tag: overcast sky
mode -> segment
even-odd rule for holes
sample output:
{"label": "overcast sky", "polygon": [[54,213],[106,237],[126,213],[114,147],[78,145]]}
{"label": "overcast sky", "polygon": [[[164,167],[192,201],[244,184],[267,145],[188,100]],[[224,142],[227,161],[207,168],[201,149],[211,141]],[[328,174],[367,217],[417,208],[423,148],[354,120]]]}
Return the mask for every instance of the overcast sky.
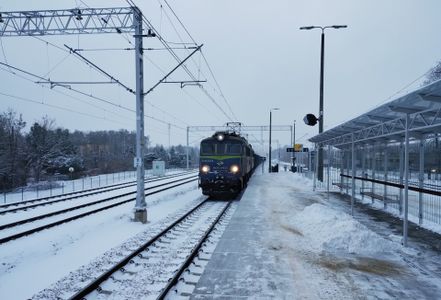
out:
{"label": "overcast sky", "polygon": [[[273,113],[273,124],[290,125],[297,119],[296,137],[304,137],[301,142],[317,133],[318,127],[307,127],[302,120],[305,113],[318,113],[320,53],[320,30],[300,31],[299,26],[345,24],[348,29],[326,30],[325,55],[325,130],[367,111],[399,92],[404,93],[421,85],[421,76],[441,59],[441,41],[439,37],[441,2],[437,0],[334,0],[307,1],[289,0],[262,1],[258,0],[189,0],[183,1],[167,0],[196,41],[204,44],[203,51],[237,119],[247,125],[268,125],[270,108],[279,106],[280,110]],[[72,130],[135,129],[135,114],[59,88],[50,89],[13,75],[0,69],[0,111],[10,108],[20,113],[29,124],[46,115],[56,120],[57,125]],[[229,121],[210,99],[196,87],[190,86],[181,89],[178,85],[162,84],[145,99],[155,106],[146,105],[146,113],[171,124],[171,144],[185,143],[185,130],[173,126],[183,127],[197,125],[221,125]],[[0,61],[58,81],[104,81],[103,77],[71,55],[32,37],[3,37]],[[134,88],[134,51],[106,51],[85,52],[81,53],[129,86]],[[191,41],[165,4],[159,0],[136,1],[146,16],[169,42],[181,42],[173,27],[186,43]],[[123,48],[131,47],[132,36],[111,35],[42,37],[47,41],[64,48],[63,44],[82,49]],[[72,8],[80,6],[100,7],[127,6],[125,1],[22,0],[0,2],[0,11]],[[149,88],[164,75],[158,68],[168,72],[176,63],[166,51],[145,51],[145,87]],[[118,105],[134,108],[135,98],[118,86],[108,85],[74,87]],[[231,115],[216,86],[199,54],[195,55],[188,65],[197,77],[201,65],[200,79],[208,78],[205,87],[227,114]],[[152,142],[168,145],[168,125],[146,118],[146,134],[151,136]],[[290,133],[275,133],[274,138],[281,144],[289,144]],[[145,47],[159,47],[158,41],[149,38],[144,40]],[[7,94],[45,103],[41,105],[1,95]],[[169,80],[189,80],[185,73],[178,72]],[[191,141],[197,143],[201,136],[191,136]],[[187,52],[175,50],[183,59]],[[49,105],[60,106],[71,111],[64,111]],[[255,138],[260,139],[260,133],[254,133]]]}

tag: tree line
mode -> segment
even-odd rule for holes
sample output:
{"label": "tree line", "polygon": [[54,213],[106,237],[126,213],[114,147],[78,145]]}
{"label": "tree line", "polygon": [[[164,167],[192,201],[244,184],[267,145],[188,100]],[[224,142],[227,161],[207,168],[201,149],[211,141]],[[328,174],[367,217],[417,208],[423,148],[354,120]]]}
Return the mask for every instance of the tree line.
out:
{"label": "tree line", "polygon": [[[21,114],[9,110],[0,114],[0,189],[4,191],[28,184],[58,178],[77,178],[83,176],[90,176],[98,174],[125,171],[133,169],[133,159],[135,155],[136,133],[125,130],[113,131],[94,131],[88,132],[76,131],[72,132],[56,126],[54,121],[46,117],[33,123],[28,132],[25,132],[26,123],[23,119]],[[186,167],[186,147],[179,145],[166,148],[161,145],[149,146],[149,137],[146,137],[145,160],[146,168],[151,167],[151,162],[156,159],[164,160],[167,167]],[[197,162],[198,148],[190,148],[190,162]]]}

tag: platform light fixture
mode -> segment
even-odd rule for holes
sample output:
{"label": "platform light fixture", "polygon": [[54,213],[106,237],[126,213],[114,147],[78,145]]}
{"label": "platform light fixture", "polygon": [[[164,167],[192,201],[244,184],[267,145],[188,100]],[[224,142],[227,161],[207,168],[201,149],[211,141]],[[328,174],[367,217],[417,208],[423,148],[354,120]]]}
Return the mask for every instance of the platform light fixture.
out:
{"label": "platform light fixture", "polygon": [[[340,29],[347,28],[347,25],[331,25],[327,26],[303,26],[298,29],[303,30],[307,30],[320,29],[322,33],[321,34],[321,52],[320,85],[319,112],[318,118],[316,118],[319,123],[319,134],[323,132],[324,124],[323,94],[324,78],[324,47],[325,37],[324,33],[325,29]],[[317,177],[319,181],[323,182],[323,149],[320,144],[318,151],[318,172]],[[305,124],[313,126],[313,125],[307,123],[314,119],[311,117],[308,119],[306,116]],[[315,115],[309,114],[313,116]]]}
{"label": "platform light fixture", "polygon": [[279,108],[271,108],[270,110],[270,114],[269,131],[269,165],[269,173],[273,172],[272,171],[271,154],[272,149],[271,145],[272,129],[272,111],[276,111],[281,109]]}

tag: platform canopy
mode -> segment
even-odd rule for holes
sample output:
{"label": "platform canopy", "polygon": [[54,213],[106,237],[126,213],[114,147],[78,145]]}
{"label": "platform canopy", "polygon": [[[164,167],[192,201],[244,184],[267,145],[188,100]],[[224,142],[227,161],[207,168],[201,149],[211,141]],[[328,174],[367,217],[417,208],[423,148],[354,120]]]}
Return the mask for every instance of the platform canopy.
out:
{"label": "platform canopy", "polygon": [[441,80],[440,80],[375,108],[370,111],[311,138],[309,141],[317,144],[334,146],[340,148],[345,148],[353,142],[357,143],[372,144],[378,142],[385,143],[403,141],[406,130],[406,120],[409,115],[408,128],[410,136],[414,138],[422,138],[426,136],[441,133]]}

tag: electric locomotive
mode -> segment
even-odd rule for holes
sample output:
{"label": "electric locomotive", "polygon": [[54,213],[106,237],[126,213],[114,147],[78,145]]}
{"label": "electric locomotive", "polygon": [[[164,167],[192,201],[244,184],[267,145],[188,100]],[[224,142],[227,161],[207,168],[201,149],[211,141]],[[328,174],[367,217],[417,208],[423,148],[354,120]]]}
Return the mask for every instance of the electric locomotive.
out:
{"label": "electric locomotive", "polygon": [[255,154],[252,147],[245,138],[234,132],[217,132],[212,136],[201,141],[200,148],[199,185],[202,189],[203,195],[218,196],[222,195],[227,196],[233,196],[242,190],[248,181],[251,175],[255,165]]}

